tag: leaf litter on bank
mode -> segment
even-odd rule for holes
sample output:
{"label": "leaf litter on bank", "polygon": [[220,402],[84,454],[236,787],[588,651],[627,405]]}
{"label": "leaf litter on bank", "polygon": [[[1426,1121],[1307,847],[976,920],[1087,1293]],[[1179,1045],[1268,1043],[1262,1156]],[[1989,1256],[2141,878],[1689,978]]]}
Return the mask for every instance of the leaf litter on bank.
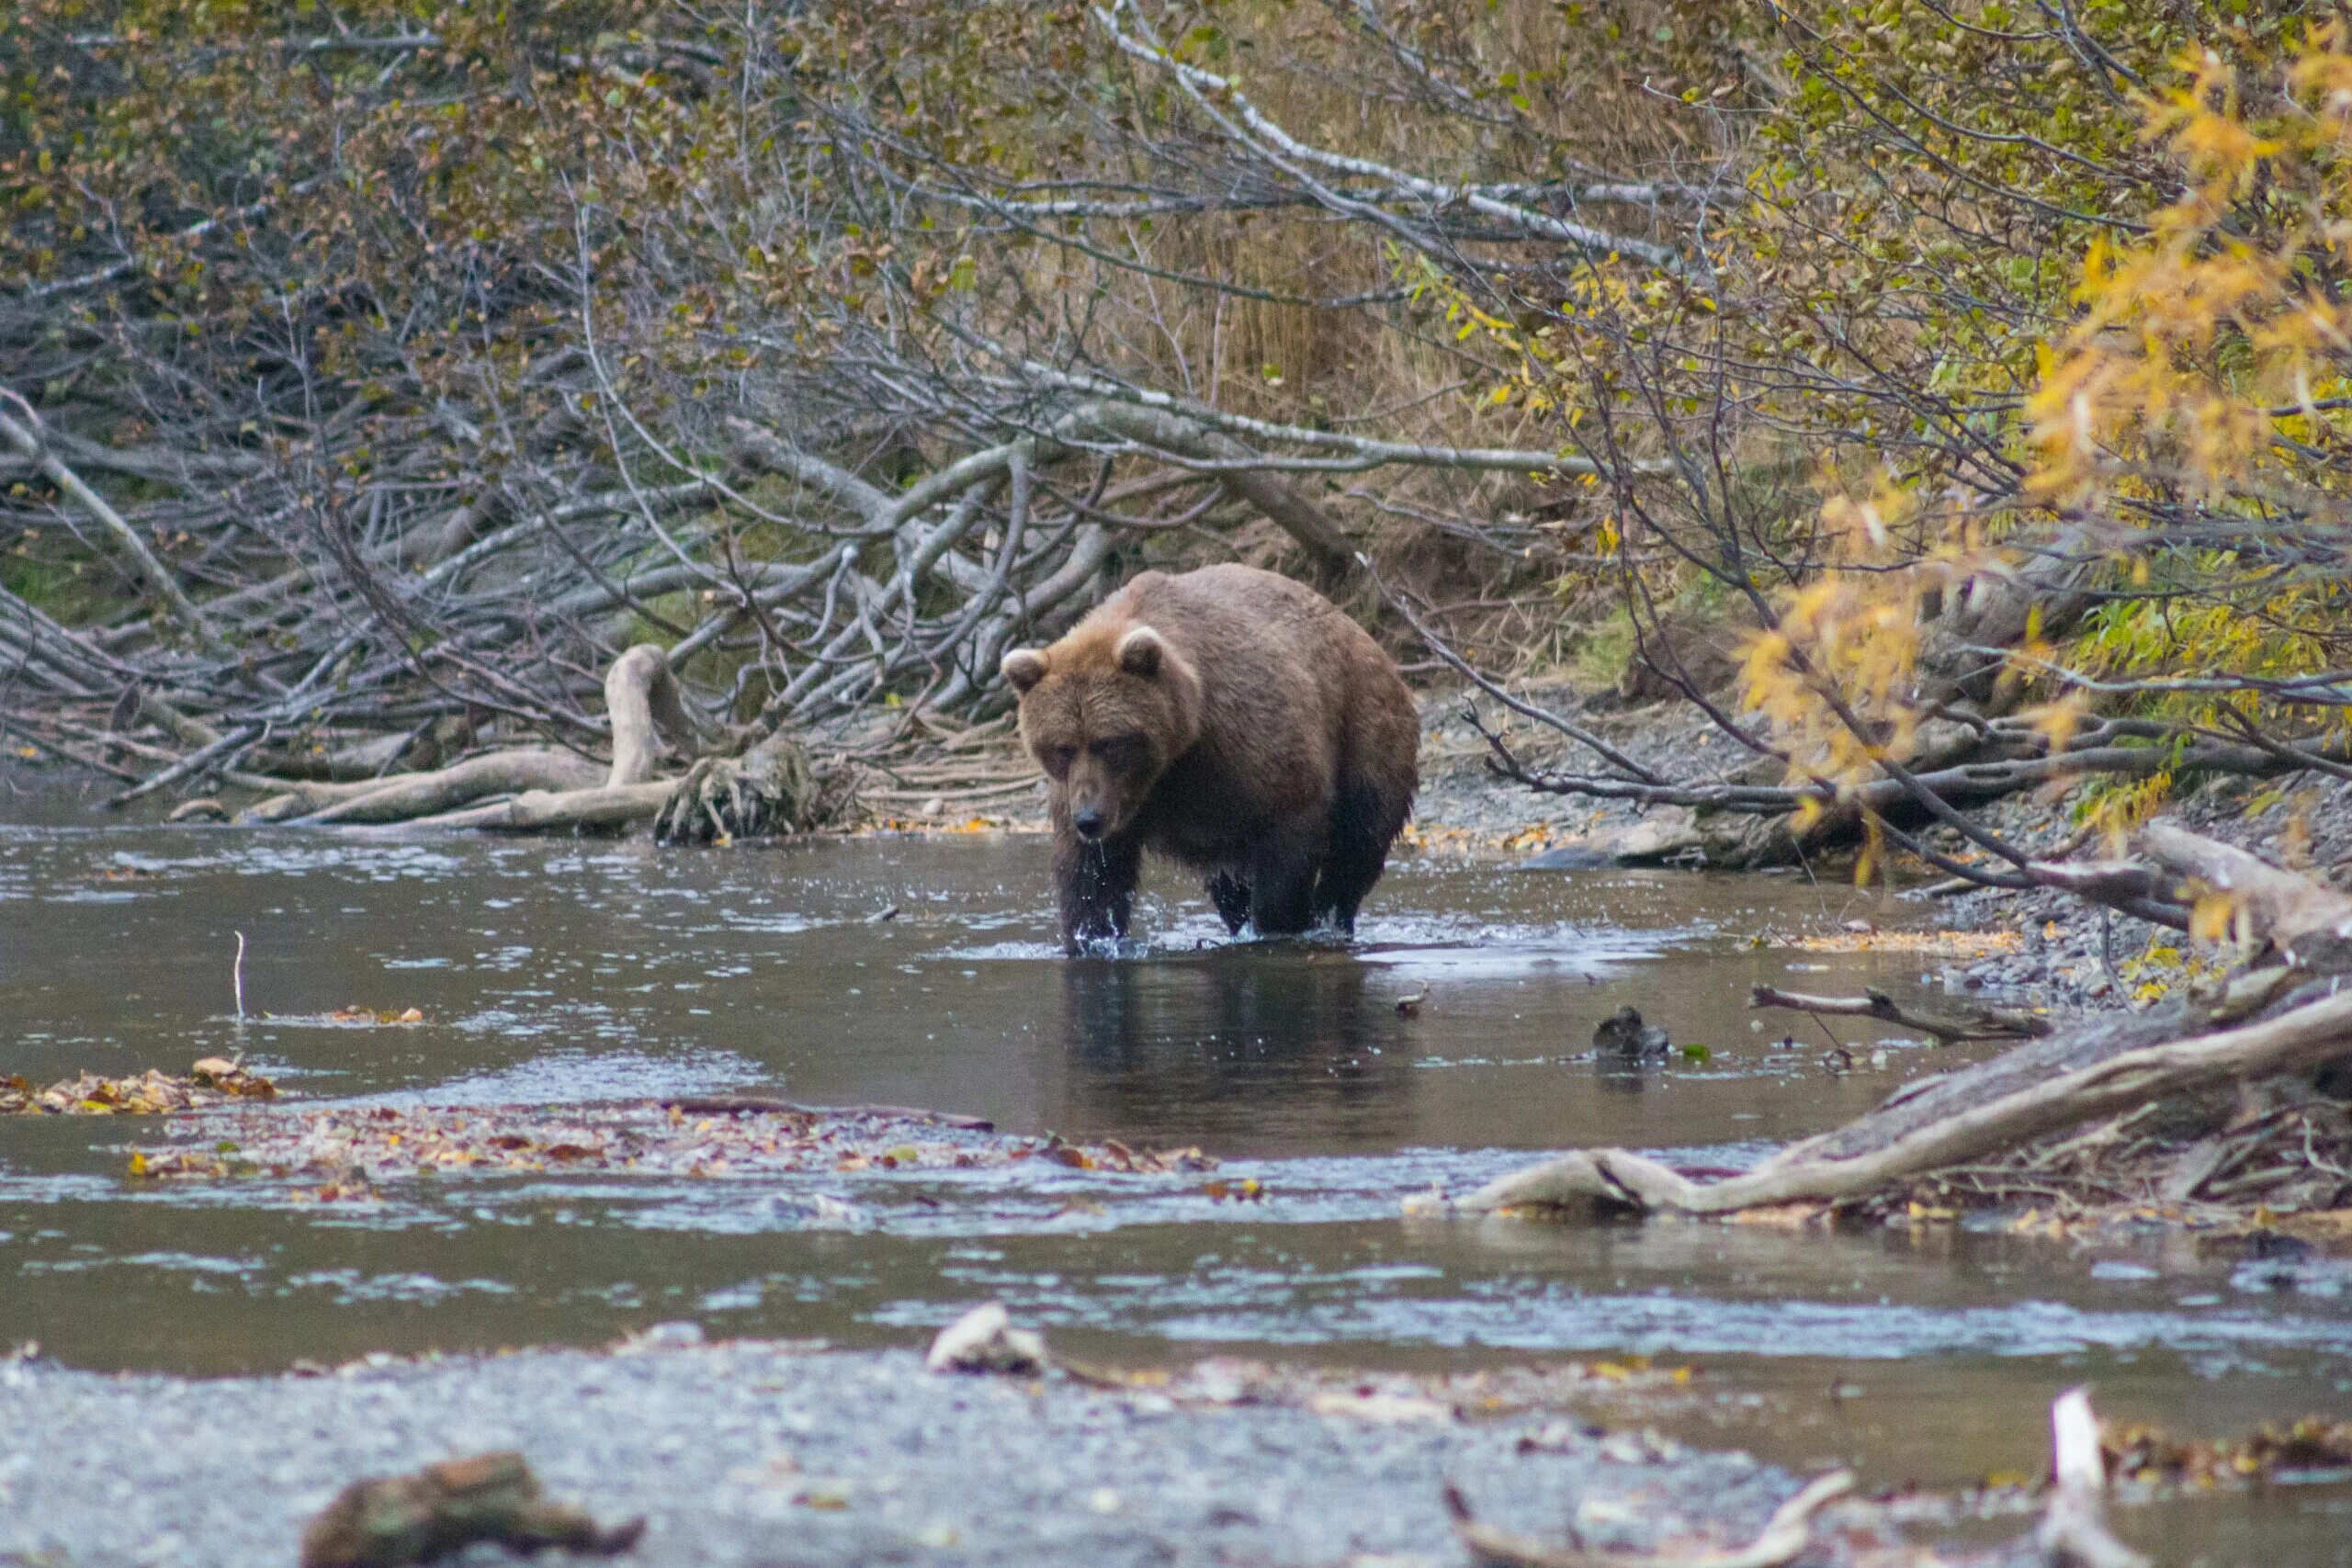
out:
{"label": "leaf litter on bank", "polygon": [[1208,1170],[1216,1163],[1195,1148],[1161,1151],[999,1135],[945,1120],[810,1110],[692,1115],[676,1105],[633,1104],[569,1106],[332,1106],[221,1113],[205,1126],[206,1143],[138,1150],[131,1173],[150,1179],[257,1177],[329,1180],[343,1197],[363,1195],[367,1183],[434,1176],[592,1171],[707,1178],[1012,1168],[1032,1160],[1089,1171],[1148,1174]]}
{"label": "leaf litter on bank", "polygon": [[[2116,1504],[2133,1507],[2169,1498],[2215,1496],[2257,1485],[2339,1483],[2352,1474],[2352,1423],[2313,1415],[2291,1421],[2267,1423],[2239,1438],[2203,1438],[2145,1423],[2096,1418],[2096,1440],[2108,1490]],[[2053,1493],[2049,1471],[2027,1461],[1954,1492],[1906,1484],[1872,1495],[1865,1506],[1890,1524],[1918,1528],[1949,1528],[1971,1521],[2010,1517],[2047,1508]]]}
{"label": "leaf litter on bank", "polygon": [[2352,1422],[2314,1416],[2284,1424],[2267,1423],[2239,1439],[2210,1439],[2177,1434],[2157,1425],[2105,1423],[2100,1435],[2109,1471],[2120,1479],[2152,1487],[2210,1489],[2300,1476],[2335,1480],[2352,1476]]}
{"label": "leaf litter on bank", "polygon": [[153,1070],[113,1079],[89,1072],[39,1089],[20,1075],[0,1077],[0,1114],[156,1114],[216,1108],[237,1100],[268,1100],[277,1095],[274,1082],[225,1057],[206,1057],[195,1063],[187,1076],[179,1077]]}

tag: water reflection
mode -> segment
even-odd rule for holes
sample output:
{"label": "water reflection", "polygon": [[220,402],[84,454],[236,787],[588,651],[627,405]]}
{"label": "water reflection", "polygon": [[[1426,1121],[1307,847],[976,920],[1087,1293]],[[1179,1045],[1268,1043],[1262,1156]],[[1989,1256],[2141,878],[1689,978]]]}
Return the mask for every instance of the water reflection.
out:
{"label": "water reflection", "polygon": [[1412,1124],[1413,1072],[1395,979],[1365,966],[1345,950],[1236,946],[1147,961],[1089,959],[1064,964],[1060,973],[1062,1032],[1069,1056],[1069,1103],[1089,1126],[1107,1126],[1151,1139],[1279,1140],[1311,1127],[1351,1145],[1393,1140]]}
{"label": "water reflection", "polygon": [[1595,1059],[1594,1077],[1598,1087],[1605,1093],[1621,1096],[1638,1097],[1644,1094],[1660,1076],[1663,1065],[1655,1059],[1631,1059],[1604,1052]]}

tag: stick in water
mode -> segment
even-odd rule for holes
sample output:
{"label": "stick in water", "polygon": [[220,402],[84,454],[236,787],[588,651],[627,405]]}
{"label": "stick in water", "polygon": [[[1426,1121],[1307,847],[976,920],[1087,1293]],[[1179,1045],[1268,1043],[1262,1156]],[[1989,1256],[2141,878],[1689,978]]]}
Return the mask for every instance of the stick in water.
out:
{"label": "stick in water", "polygon": [[234,995],[236,1020],[241,1024],[244,1021],[245,1014],[243,990],[242,969],[246,945],[244,934],[241,931],[235,931],[237,946],[236,954],[232,966],[232,985]]}

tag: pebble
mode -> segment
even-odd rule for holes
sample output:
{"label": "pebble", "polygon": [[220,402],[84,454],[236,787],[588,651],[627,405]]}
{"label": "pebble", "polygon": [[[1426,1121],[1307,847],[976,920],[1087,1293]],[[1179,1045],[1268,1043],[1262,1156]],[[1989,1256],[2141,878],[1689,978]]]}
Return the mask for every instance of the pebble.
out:
{"label": "pebble", "polygon": [[[1543,1413],[1459,1421],[1340,1419],[1284,1404],[1203,1408],[1046,1379],[930,1377],[913,1351],[803,1353],[753,1342],[662,1348],[658,1330],[639,1337],[628,1356],[553,1350],[384,1364],[334,1377],[190,1380],[91,1374],[34,1361],[0,1384],[0,1560],[232,1568],[294,1562],[300,1529],[347,1483],[497,1447],[520,1449],[550,1494],[604,1518],[649,1517],[629,1568],[718,1568],[896,1561],[1143,1568],[1231,1562],[1329,1564],[1363,1553],[1460,1561],[1441,1501],[1449,1479],[1468,1489],[1482,1519],[1558,1541],[1563,1508],[1586,1501],[1607,1517],[1597,1545],[1642,1548],[1676,1536],[1746,1540],[1797,1483],[1742,1455],[1702,1453],[1636,1439],[1604,1458],[1600,1439]],[[1541,1429],[1544,1446],[1521,1452],[1521,1437]]]}

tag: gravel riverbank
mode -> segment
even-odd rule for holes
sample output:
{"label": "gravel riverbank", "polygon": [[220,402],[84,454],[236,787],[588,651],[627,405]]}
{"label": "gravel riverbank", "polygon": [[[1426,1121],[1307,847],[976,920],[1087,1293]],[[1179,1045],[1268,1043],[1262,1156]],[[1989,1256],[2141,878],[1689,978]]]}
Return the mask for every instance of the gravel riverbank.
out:
{"label": "gravel riverbank", "polygon": [[[1794,1479],[1738,1454],[1702,1454],[1529,1411],[1464,1419],[1442,1402],[1387,1394],[1262,1402],[1238,1391],[1226,1402],[1051,1380],[926,1374],[914,1353],[810,1352],[767,1342],[360,1364],[322,1375],[205,1381],[85,1372],[24,1359],[0,1367],[0,1564],[250,1568],[294,1562],[301,1527],[347,1482],[489,1450],[520,1449],[554,1497],[579,1503],[606,1523],[642,1514],[648,1529],[628,1562],[641,1565],[989,1562],[1071,1564],[1460,1562],[1441,1500],[1448,1480],[1461,1483],[1483,1518],[1560,1542],[1571,1522],[1592,1542],[1634,1547],[1692,1531],[1737,1544],[1798,1488]],[[1849,1545],[1825,1529],[1819,1562],[1849,1558]]]}
{"label": "gravel riverbank", "polygon": [[[2014,950],[1942,969],[1933,977],[1954,992],[2068,1011],[2102,1010],[2144,1002],[2202,973],[2182,935],[2056,891],[1939,890],[1913,868],[1919,925],[2018,933]],[[1552,846],[1570,846],[1557,863],[1575,868],[1575,846],[1639,842],[1643,822],[1680,815],[1672,807],[1652,812],[1628,803],[1544,795],[1496,776],[1486,765],[1487,748],[1463,720],[1464,696],[1447,693],[1424,700],[1423,780],[1417,812],[1419,835],[1431,848],[1530,857]],[[2352,782],[2308,775],[2270,781],[2224,777],[2186,784],[2164,803],[2162,811],[2197,831],[2352,889]],[[1665,777],[1705,782],[1748,760],[1693,707],[1670,701],[1627,706],[1605,695],[1596,703],[1560,687],[1541,697]],[[1972,814],[2004,839],[2035,855],[2078,858],[2098,852],[2084,840],[2085,786],[2026,792],[1979,807]],[[1523,758],[1535,767],[1593,768],[1573,745],[1521,719],[1505,727]],[[1930,828],[1924,834],[1939,850],[1965,860],[1984,855],[1951,829]],[[1835,854],[1812,870],[1826,881],[1849,875],[1849,857]],[[1489,723],[1504,718],[1494,704],[1483,703]],[[1672,863],[1702,863],[1687,854]]]}
{"label": "gravel riverbank", "polygon": [[[2149,998],[2198,974],[2199,959],[2183,935],[2049,889],[2025,894],[1982,889],[1936,902],[1939,919],[1973,929],[2015,929],[2023,940],[2018,953],[1946,972],[1943,983],[1957,991],[2019,996],[2075,1009],[2115,1008]],[[2165,805],[2165,813],[2193,829],[2341,888],[2352,884],[2352,782],[2305,779],[2271,782],[2222,778],[2187,790]],[[2054,854],[2077,837],[2075,790],[2056,796],[2023,795],[1996,804],[1983,814],[1989,826],[2036,854]]]}

